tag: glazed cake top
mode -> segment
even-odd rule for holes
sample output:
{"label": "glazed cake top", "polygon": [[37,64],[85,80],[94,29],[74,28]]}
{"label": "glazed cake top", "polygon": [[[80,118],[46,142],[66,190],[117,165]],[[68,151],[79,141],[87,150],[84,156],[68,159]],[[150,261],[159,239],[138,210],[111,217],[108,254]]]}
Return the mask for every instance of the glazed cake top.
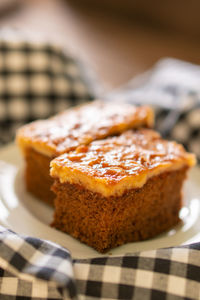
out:
{"label": "glazed cake top", "polygon": [[140,130],[128,131],[119,136],[93,142],[87,146],[80,146],[74,151],[62,155],[51,162],[51,176],[57,178],[62,182],[68,182],[74,184],[79,184],[92,191],[100,193],[105,196],[118,195],[122,194],[125,190],[133,188],[139,188],[143,186],[150,177],[154,176],[166,171],[170,171],[178,169],[184,166],[191,166],[195,164],[195,156],[185,151],[182,145],[164,140],[160,136],[157,132],[149,129],[138,129]]}
{"label": "glazed cake top", "polygon": [[147,127],[153,127],[154,119],[152,108],[146,106],[136,107],[132,105],[119,103],[107,103],[99,101],[94,101],[94,102],[67,110],[49,119],[36,121],[26,125],[19,129],[17,133],[17,141],[22,150],[27,147],[33,148],[37,151],[51,157],[57,156],[63,153],[71,151],[80,145],[86,145],[94,140],[103,138],[111,135],[118,134],[130,128]]}

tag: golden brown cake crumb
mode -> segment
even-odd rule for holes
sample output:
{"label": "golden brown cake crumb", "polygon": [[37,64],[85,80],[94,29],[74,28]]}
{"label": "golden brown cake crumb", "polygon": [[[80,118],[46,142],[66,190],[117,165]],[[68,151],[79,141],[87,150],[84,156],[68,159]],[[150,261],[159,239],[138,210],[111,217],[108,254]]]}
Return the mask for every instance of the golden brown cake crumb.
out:
{"label": "golden brown cake crumb", "polygon": [[183,168],[176,171],[166,172],[149,179],[142,188],[132,189],[126,191],[120,196],[115,196],[105,197],[98,193],[89,191],[80,185],[67,183],[61,183],[57,179],[53,186],[53,190],[56,194],[54,220],[52,225],[56,228],[67,233],[99,251],[103,253],[115,247],[126,243],[144,240],[151,238],[171,228],[179,223],[179,211],[182,205],[181,188],[186,175],[187,168]]}

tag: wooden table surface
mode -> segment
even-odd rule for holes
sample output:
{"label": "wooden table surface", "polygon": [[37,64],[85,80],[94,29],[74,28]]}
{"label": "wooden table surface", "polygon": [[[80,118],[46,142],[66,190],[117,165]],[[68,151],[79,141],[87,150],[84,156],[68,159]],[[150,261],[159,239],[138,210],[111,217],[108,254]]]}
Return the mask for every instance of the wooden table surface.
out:
{"label": "wooden table surface", "polygon": [[28,29],[37,33],[42,34],[59,43],[86,61],[96,72],[100,80],[107,84],[108,88],[115,87],[125,82],[134,76],[151,67],[158,59],[168,56],[177,58],[200,64],[200,40],[168,31],[142,24],[137,22],[133,19],[122,17],[103,11],[82,6],[73,5],[67,1],[55,0],[28,0],[22,2],[21,6],[6,13],[0,16],[0,27],[13,26],[24,29]]}

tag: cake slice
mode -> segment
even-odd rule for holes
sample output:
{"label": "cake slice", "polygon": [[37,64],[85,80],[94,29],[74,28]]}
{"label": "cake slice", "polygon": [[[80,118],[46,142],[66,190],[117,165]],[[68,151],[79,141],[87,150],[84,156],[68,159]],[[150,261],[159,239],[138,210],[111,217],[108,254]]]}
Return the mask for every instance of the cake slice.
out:
{"label": "cake slice", "polygon": [[54,227],[69,234],[99,251],[104,252],[112,248],[125,243],[147,239],[155,236],[169,229],[179,222],[179,213],[182,203],[181,189],[188,169],[196,163],[194,155],[186,152],[183,147],[175,142],[170,142],[162,139],[158,133],[150,129],[139,129],[137,130],[130,130],[118,136],[92,142],[88,145],[82,145],[75,150],[55,158],[51,163],[51,175],[55,180],[52,188],[56,196],[55,202]]}
{"label": "cake slice", "polygon": [[152,127],[154,119],[152,109],[146,106],[140,107],[136,107],[132,105],[117,103],[108,103],[96,101],[89,104],[84,105],[67,110],[49,119],[36,121],[24,126],[17,131],[17,142],[21,149],[25,158],[26,168],[25,175],[27,190],[37,197],[52,205],[54,196],[50,189],[53,182],[49,174],[49,169],[50,161],[61,154],[66,153],[76,148],[81,145],[88,145],[91,141],[104,138],[109,136],[118,134],[130,128],[147,127]]}

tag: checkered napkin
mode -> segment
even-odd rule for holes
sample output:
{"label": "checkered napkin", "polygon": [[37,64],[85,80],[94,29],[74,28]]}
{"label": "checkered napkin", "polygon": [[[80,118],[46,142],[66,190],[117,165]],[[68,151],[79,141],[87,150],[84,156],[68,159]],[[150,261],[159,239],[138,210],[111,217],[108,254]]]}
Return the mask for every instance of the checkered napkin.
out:
{"label": "checkered napkin", "polygon": [[75,282],[72,263],[69,252],[65,249],[51,242],[43,241],[39,239],[17,235],[17,234],[0,226],[0,299],[75,299],[76,291]]}
{"label": "checkered napkin", "polygon": [[158,300],[165,299],[169,300],[194,299],[200,299],[200,243],[187,246],[164,249],[127,254],[120,257],[101,257],[97,258],[76,260],[72,261],[69,252],[65,249],[51,242],[45,241],[35,238],[20,236],[11,231],[0,226],[0,299],[11,300],[15,300],[70,299],[111,299]]}
{"label": "checkered napkin", "polygon": [[60,47],[46,41],[45,42],[29,33],[23,33],[17,30],[3,29],[0,33],[0,145],[13,140],[17,129],[23,124],[38,119],[46,118],[73,105],[76,105],[93,99],[95,92],[95,85],[88,69],[84,67],[83,63],[71,56]]}

